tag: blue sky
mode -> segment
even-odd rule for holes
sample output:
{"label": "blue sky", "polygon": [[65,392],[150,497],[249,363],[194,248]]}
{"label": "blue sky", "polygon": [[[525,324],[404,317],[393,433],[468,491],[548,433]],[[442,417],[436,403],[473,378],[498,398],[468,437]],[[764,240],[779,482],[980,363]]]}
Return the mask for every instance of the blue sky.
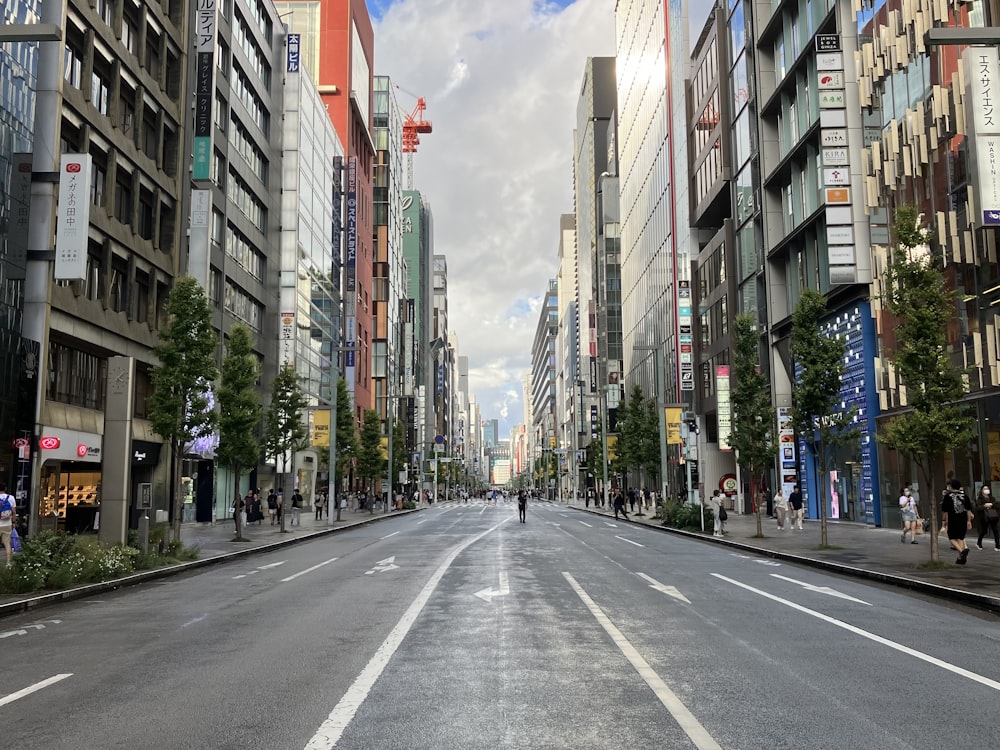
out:
{"label": "blue sky", "polygon": [[[367,0],[367,4],[369,12],[374,21],[381,19],[391,5],[407,2],[419,3],[422,0]],[[565,8],[572,4],[576,0],[543,0],[535,0],[536,5],[544,5],[555,6],[559,8]],[[466,0],[470,3],[488,2],[492,0]]]}

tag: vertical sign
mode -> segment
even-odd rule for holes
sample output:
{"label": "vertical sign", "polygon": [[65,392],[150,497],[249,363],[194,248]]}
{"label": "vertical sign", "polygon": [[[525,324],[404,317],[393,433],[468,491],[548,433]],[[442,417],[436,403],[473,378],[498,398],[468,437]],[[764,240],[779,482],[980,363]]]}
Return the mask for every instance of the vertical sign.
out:
{"label": "vertical sign", "polygon": [[89,191],[91,178],[92,160],[90,154],[63,154],[60,163],[54,278],[62,280],[84,280],[86,276],[89,217],[91,201]]}
{"label": "vertical sign", "polygon": [[295,312],[281,312],[279,315],[279,363],[284,364],[294,364],[295,324]]}
{"label": "vertical sign", "polygon": [[211,180],[213,112],[215,77],[214,55],[216,43],[216,26],[217,0],[196,0],[196,20],[195,24],[196,48],[195,112],[193,147],[194,155],[192,175],[194,180]]}
{"label": "vertical sign", "polygon": [[777,407],[776,411],[777,421],[777,430],[779,449],[779,456],[781,471],[781,487],[786,498],[790,495],[794,486],[797,482],[796,475],[795,443],[794,430],[792,424],[792,407]]}
{"label": "vertical sign", "polygon": [[10,201],[10,221],[8,237],[7,254],[5,260],[5,275],[11,279],[25,279],[28,238],[32,168],[32,153],[16,153],[12,156],[11,169],[11,184],[9,189]]}
{"label": "vertical sign", "polygon": [[345,345],[347,349],[345,359],[347,383],[353,394],[354,382],[354,371],[356,360],[356,312],[357,298],[356,285],[358,230],[357,225],[357,212],[358,166],[356,157],[348,157],[347,172],[346,229],[347,236],[345,266],[346,277],[344,298],[346,311]]}
{"label": "vertical sign", "polygon": [[190,230],[187,272],[207,291],[209,290],[210,246],[211,241],[210,226],[212,211],[211,190],[191,190],[191,209]]}
{"label": "vertical sign", "polygon": [[731,434],[731,426],[730,369],[728,365],[717,365],[715,369],[716,381],[717,405],[718,443],[720,451],[730,451],[731,447],[728,441]]}
{"label": "vertical sign", "polygon": [[681,355],[679,359],[680,391],[694,391],[693,364],[693,343],[691,339],[692,311],[690,280],[679,280],[677,292],[677,316],[679,331],[679,349]]}
{"label": "vertical sign", "polygon": [[965,101],[967,109],[971,109],[972,132],[970,136],[970,162],[975,165],[975,182],[978,212],[974,215],[984,225],[995,226],[1000,224],[1000,88],[1000,56],[996,47],[968,47],[963,53],[964,76],[966,81]]}
{"label": "vertical sign", "polygon": [[298,73],[300,66],[300,34],[288,34],[287,39],[287,60],[286,71],[289,73]]}

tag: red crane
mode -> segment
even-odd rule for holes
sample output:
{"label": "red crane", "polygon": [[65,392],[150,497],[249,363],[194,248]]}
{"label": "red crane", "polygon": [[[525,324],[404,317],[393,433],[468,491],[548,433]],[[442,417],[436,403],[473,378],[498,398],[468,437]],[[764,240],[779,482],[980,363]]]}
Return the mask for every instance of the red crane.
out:
{"label": "red crane", "polygon": [[[426,109],[426,100],[421,97],[416,97],[417,103],[412,113],[406,116],[403,126],[402,145],[402,151],[407,155],[407,167],[408,189],[413,189],[413,154],[417,152],[420,141],[419,134],[429,134],[433,132],[432,123],[424,119],[423,115]],[[396,88],[409,94],[406,90],[397,85]]]}

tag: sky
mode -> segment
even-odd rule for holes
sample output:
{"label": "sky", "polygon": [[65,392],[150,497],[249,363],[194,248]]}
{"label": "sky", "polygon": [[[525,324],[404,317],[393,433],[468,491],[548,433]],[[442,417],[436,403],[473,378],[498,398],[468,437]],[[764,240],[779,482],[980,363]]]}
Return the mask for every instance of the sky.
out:
{"label": "sky", "polygon": [[613,0],[367,0],[375,29],[375,74],[391,76],[400,108],[412,112],[418,95],[427,101],[426,119],[433,123],[434,133],[423,136],[414,161],[414,188],[421,191],[433,210],[435,253],[447,256],[449,328],[458,337],[458,354],[469,358],[469,390],[480,406],[482,419],[499,419],[501,440],[523,419],[522,383],[531,363],[531,350],[547,280],[556,277],[560,214],[573,212],[572,179],[573,128],[586,57],[615,55]]}

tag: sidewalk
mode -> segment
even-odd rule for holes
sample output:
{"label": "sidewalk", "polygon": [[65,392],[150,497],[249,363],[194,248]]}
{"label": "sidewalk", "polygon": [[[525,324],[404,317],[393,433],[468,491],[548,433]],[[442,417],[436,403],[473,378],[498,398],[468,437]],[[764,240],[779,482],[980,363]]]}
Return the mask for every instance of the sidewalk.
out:
{"label": "sidewalk", "polygon": [[[954,564],[956,556],[944,535],[939,536],[939,558],[949,566],[940,570],[926,570],[917,566],[930,560],[929,534],[918,536],[918,545],[900,543],[900,531],[849,522],[828,521],[828,545],[836,549],[820,550],[820,521],[807,519],[802,530],[779,530],[773,518],[762,517],[763,539],[756,538],[756,519],[750,515],[738,515],[730,511],[724,538],[713,537],[711,525],[705,534],[665,528],[652,515],[638,516],[629,513],[629,522],[656,527],[665,531],[739,549],[749,554],[761,555],[844,574],[899,586],[1000,613],[1000,552],[995,551],[992,539],[984,539],[983,552],[975,547],[977,532],[971,530],[966,540],[971,550],[967,565],[963,567]],[[581,499],[567,504],[576,510],[613,517],[613,510],[585,506]]]}
{"label": "sidewalk", "polygon": [[45,592],[28,595],[0,595],[0,617],[25,611],[48,604],[91,596],[98,593],[173,575],[190,570],[301,542],[345,529],[415,512],[416,510],[391,511],[387,513],[377,510],[373,513],[344,509],[341,513],[341,521],[328,526],[328,519],[314,520],[314,511],[302,512],[301,525],[289,526],[290,516],[286,520],[286,532],[282,533],[278,525],[271,526],[266,518],[260,525],[254,524],[243,528],[244,542],[234,542],[234,524],[232,519],[210,523],[182,524],[181,539],[185,547],[198,546],[199,556],[197,560],[135,573],[125,578],[53,592]]}

